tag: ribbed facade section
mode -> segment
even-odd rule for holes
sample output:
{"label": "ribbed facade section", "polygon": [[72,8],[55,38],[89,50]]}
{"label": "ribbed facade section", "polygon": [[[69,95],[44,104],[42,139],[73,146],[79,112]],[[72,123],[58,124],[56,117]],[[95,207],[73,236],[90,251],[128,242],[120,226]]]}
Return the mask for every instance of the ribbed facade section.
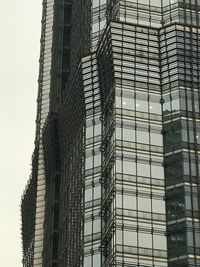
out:
{"label": "ribbed facade section", "polygon": [[[32,223],[34,226],[30,227],[35,230],[31,244],[33,248],[32,262],[30,266],[42,266],[43,240],[43,229],[45,206],[45,172],[44,165],[43,142],[42,133],[46,119],[48,115],[50,104],[50,96],[51,74],[52,50],[53,33],[52,29],[54,21],[54,0],[43,0],[43,6],[41,42],[40,61],[38,87],[37,111],[36,126],[36,130],[35,145],[37,149],[37,161],[32,163],[33,167],[33,171],[36,176],[36,182],[37,186],[35,198],[35,208],[34,212],[32,216]],[[24,266],[28,266],[26,260],[23,261]],[[30,189],[30,185],[28,185],[27,194]],[[37,174],[35,173],[37,170]]]}
{"label": "ribbed facade section", "polygon": [[36,205],[37,188],[38,158],[38,150],[36,147],[35,150],[33,154],[32,163],[32,173],[30,177],[27,185],[25,189],[24,193],[22,197],[21,207],[22,219],[22,249],[23,257],[22,261],[23,267],[31,267],[33,266],[34,254],[34,245],[35,227]]}
{"label": "ribbed facade section", "polygon": [[36,141],[39,147],[38,166],[37,189],[36,209],[35,228],[34,253],[34,266],[42,267],[42,263],[43,243],[44,237],[43,235],[44,231],[43,227],[44,221],[45,195],[45,175],[44,162],[43,143],[42,132],[44,125],[46,119],[49,111],[49,106],[50,100],[49,96],[50,94],[51,76],[52,48],[53,34],[52,30],[54,19],[54,0],[47,0],[43,2],[42,34],[41,41],[40,71],[39,80],[38,102],[38,106],[36,126]]}

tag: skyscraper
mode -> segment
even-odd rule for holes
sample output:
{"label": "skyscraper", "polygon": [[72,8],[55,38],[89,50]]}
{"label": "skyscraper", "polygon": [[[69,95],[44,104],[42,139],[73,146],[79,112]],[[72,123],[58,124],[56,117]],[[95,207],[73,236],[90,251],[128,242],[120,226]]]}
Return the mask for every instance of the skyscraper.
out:
{"label": "skyscraper", "polygon": [[200,122],[199,102],[200,46],[200,0],[194,0],[50,0],[43,0],[43,11],[39,82],[35,148],[32,163],[32,173],[22,199],[23,266],[63,267],[138,266],[175,267],[200,266],[200,216],[199,212]]}

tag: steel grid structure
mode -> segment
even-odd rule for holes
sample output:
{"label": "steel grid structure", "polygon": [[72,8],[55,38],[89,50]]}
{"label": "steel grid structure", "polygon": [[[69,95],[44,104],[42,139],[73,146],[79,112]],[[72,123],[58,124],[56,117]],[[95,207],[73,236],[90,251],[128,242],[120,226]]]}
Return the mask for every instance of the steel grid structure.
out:
{"label": "steel grid structure", "polygon": [[22,262],[24,267],[29,267],[33,266],[34,254],[34,246],[35,226],[36,206],[37,186],[38,164],[38,150],[36,146],[32,159],[33,157],[32,164],[32,174],[27,185],[23,195],[22,198],[21,208],[22,218],[22,244],[23,258]]}
{"label": "steel grid structure", "polygon": [[200,6],[199,0],[56,0],[45,0],[42,24],[41,50],[36,137],[36,152],[33,164],[32,177],[28,185],[22,201],[23,266],[63,267],[138,266],[175,267],[200,266],[199,162],[200,136],[199,88]]}
{"label": "steel grid structure", "polygon": [[59,141],[58,124],[57,118],[56,114],[52,113],[53,114],[49,114],[44,133],[44,148],[45,162],[46,184],[45,218],[44,223],[44,238],[43,261],[43,266],[58,266],[58,256],[59,234],[59,219],[60,197],[60,184],[61,180],[60,167],[61,163],[60,156],[60,145]]}

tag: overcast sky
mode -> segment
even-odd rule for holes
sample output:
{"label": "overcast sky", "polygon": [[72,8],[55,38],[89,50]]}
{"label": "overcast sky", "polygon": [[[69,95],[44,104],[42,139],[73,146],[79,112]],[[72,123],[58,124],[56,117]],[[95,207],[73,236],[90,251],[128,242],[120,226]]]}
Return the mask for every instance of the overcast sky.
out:
{"label": "overcast sky", "polygon": [[30,166],[33,149],[35,130],[37,87],[38,72],[39,66],[38,64],[40,44],[39,39],[40,39],[42,0],[0,0],[0,123],[0,219],[0,253],[1,251],[0,264],[1,267],[21,267],[21,244],[20,229],[21,225],[20,216],[20,208],[21,196],[25,187],[26,182],[30,174]]}

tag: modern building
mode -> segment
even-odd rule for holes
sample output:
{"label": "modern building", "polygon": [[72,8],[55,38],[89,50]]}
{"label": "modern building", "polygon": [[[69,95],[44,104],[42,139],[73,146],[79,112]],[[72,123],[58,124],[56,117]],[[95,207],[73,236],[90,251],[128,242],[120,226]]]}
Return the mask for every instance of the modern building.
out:
{"label": "modern building", "polygon": [[40,65],[39,71],[35,147],[32,160],[32,173],[22,198],[21,210],[22,214],[23,267],[121,267],[147,266],[162,267],[188,267],[200,266],[200,108],[200,0],[43,0],[43,8]]}

